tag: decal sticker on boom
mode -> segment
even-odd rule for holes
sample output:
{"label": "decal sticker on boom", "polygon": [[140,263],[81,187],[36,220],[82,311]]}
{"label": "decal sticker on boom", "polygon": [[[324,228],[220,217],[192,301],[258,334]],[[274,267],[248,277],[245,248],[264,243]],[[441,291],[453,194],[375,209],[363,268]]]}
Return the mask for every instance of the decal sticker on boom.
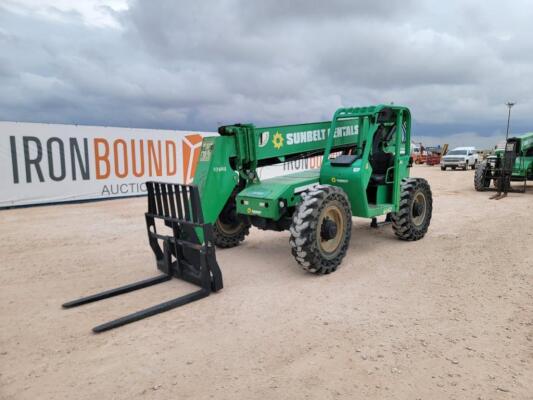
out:
{"label": "decal sticker on boom", "polygon": [[284,139],[281,133],[277,131],[273,137],[272,143],[276,149],[280,149],[283,145],[284,141]]}
{"label": "decal sticker on boom", "polygon": [[[307,131],[288,133],[286,135],[286,145],[293,145],[326,140],[329,129],[318,129],[316,130]],[[339,127],[335,129],[334,138],[344,137],[358,135],[359,131],[359,125],[349,125],[345,127]]]}

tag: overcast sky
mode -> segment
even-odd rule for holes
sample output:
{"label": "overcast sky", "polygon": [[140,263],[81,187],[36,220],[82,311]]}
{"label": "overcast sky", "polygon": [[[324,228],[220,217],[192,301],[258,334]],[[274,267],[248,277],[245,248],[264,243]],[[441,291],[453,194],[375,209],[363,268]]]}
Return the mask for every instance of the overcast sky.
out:
{"label": "overcast sky", "polygon": [[0,120],[65,123],[193,130],[215,130],[218,124],[245,122],[266,125],[329,119],[337,107],[392,102],[409,106],[415,120],[414,135],[438,143],[488,145],[504,136],[507,100],[518,101],[513,109],[512,130],[517,133],[533,129],[533,4],[529,1],[395,1],[317,0],[269,1],[231,0],[227,1],[29,0],[0,0]]}

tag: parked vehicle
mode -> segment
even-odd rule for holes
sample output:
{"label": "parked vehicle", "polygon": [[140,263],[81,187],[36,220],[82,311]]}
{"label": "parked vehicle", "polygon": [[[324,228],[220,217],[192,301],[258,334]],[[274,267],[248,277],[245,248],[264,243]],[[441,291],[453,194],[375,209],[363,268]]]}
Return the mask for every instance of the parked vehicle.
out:
{"label": "parked vehicle", "polygon": [[427,153],[425,162],[428,166],[439,165],[441,161],[441,158],[443,154],[443,149],[444,148],[439,145],[437,146],[426,147],[426,153]]}
{"label": "parked vehicle", "polygon": [[441,155],[438,153],[429,153],[426,157],[426,164],[429,166],[439,165],[441,161]]}
{"label": "parked vehicle", "polygon": [[479,160],[479,156],[475,148],[476,147],[457,147],[447,153],[441,160],[441,170],[445,170],[449,167],[453,170],[460,168],[466,170],[470,167],[471,169],[475,169]]}
{"label": "parked vehicle", "polygon": [[[408,108],[395,105],[378,105],[362,107],[337,109],[331,121],[259,128],[251,124],[224,125],[218,129],[220,136],[204,137],[192,185],[156,182],[147,182],[148,211],[145,215],[149,242],[162,275],[66,303],[65,308],[74,307],[157,284],[175,277],[200,286],[199,290],[95,327],[94,332],[102,332],[196,301],[222,289],[222,275],[215,256],[215,247],[228,248],[238,246],[249,233],[252,225],[262,230],[289,231],[291,252],[300,267],[313,274],[330,274],[338,268],[347,252],[352,233],[352,216],[374,219],[382,215],[391,222],[395,235],[403,241],[415,241],[423,238],[429,227],[432,214],[432,192],[426,179],[410,177],[410,145],[411,115]],[[322,155],[322,168],[261,180],[256,168]],[[388,257],[387,244],[378,250],[380,257]],[[404,250],[406,254],[415,250],[408,245]]]}
{"label": "parked vehicle", "polygon": [[425,151],[425,147],[419,142],[411,142],[411,157],[414,163],[417,164],[423,164],[425,161],[426,152]]}
{"label": "parked vehicle", "polygon": [[[507,187],[508,191],[521,192],[525,192],[527,184],[527,180],[533,180],[533,131],[516,137],[508,138],[507,142],[498,146],[495,151],[479,164],[476,170],[474,180],[474,186],[477,191],[484,191],[493,189],[501,192],[503,182]],[[510,186],[511,182],[522,182],[521,188],[513,188]],[[494,188],[490,188],[492,180]]]}
{"label": "parked vehicle", "polygon": [[415,164],[427,164],[428,166],[439,165],[441,161],[441,156],[444,155],[448,145],[446,143],[442,148],[440,145],[427,147],[423,146],[421,142],[414,147],[412,143],[412,149],[411,156]]}

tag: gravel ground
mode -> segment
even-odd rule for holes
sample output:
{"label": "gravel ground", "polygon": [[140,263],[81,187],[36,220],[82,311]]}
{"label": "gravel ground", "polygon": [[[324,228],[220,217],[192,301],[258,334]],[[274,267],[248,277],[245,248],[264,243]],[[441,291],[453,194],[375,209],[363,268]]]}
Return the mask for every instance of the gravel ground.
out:
{"label": "gravel ground", "polygon": [[76,297],[157,274],[147,242],[144,224],[145,198],[0,211],[0,399],[338,399],[533,399],[533,186],[527,194],[513,194],[501,201],[488,200],[489,194],[473,191],[473,171],[442,171],[437,167],[414,167],[412,175],[428,178],[434,194],[434,212],[429,234],[421,241],[410,243],[396,240],[389,225],[373,231],[367,220],[354,219],[351,246],[341,268],[331,275],[318,277],[301,271],[289,253],[288,234],[254,230],[241,247],[216,252],[224,277],[224,290],[203,300],[103,334],[92,334],[90,328],[96,324],[186,293],[192,286],[177,280],[76,309],[62,310],[60,304]]}

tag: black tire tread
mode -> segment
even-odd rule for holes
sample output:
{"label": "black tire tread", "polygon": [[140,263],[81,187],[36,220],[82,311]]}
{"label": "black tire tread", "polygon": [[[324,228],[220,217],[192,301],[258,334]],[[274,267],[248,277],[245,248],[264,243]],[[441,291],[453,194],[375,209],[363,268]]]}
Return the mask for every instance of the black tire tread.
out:
{"label": "black tire tread", "polygon": [[476,191],[483,191],[487,190],[490,186],[490,182],[489,180],[489,185],[485,185],[484,180],[486,172],[486,170],[488,166],[486,162],[482,162],[477,165],[474,176],[474,187]]}
{"label": "black tire tread", "polygon": [[[430,187],[427,181],[421,178],[403,178],[401,185],[400,204],[398,212],[391,215],[392,223],[392,227],[395,234],[400,240],[415,241],[424,237],[429,227],[433,209],[432,200],[432,195]],[[419,228],[411,222],[411,204],[414,198],[414,194],[419,190],[424,192],[427,203],[426,218],[423,224]]]}
{"label": "black tire tread", "polygon": [[221,231],[216,223],[213,225],[214,241],[216,246],[220,248],[230,248],[235,247],[241,243],[249,233],[250,228],[251,224],[242,221],[241,229],[233,234],[229,235],[225,232]]}
{"label": "black tire tread", "polygon": [[[291,252],[300,266],[306,271],[317,274],[328,274],[335,271],[341,263],[347,251],[351,237],[352,217],[350,204],[347,196],[341,188],[335,186],[325,185],[317,185],[308,191],[302,194],[302,200],[293,213],[293,220],[290,229],[290,237],[289,242],[291,246]],[[340,203],[341,203],[347,216],[346,221],[346,230],[341,249],[337,256],[332,259],[327,259],[323,257],[316,243],[316,236],[318,233],[318,220],[321,212],[328,202],[336,199]]]}

